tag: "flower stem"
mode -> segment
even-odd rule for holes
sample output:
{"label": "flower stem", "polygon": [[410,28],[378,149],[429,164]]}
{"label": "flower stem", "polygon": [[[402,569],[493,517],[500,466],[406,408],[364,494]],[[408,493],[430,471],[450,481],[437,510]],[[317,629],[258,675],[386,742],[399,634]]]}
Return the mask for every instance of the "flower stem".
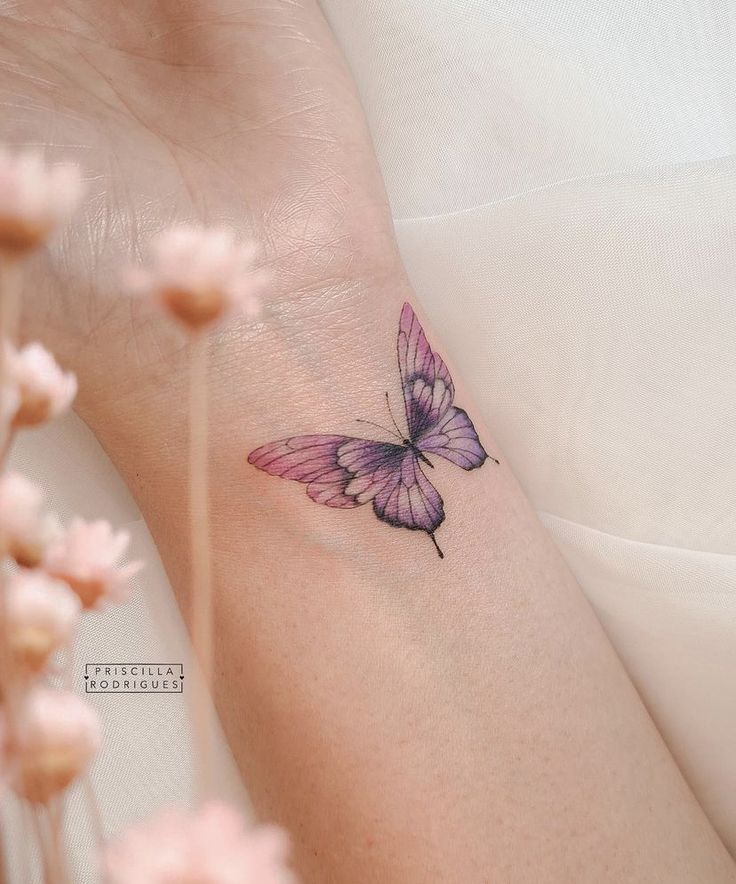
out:
{"label": "flower stem", "polygon": [[4,337],[14,342],[17,340],[19,327],[19,309],[22,280],[22,267],[19,259],[5,255],[0,252],[0,328]]}
{"label": "flower stem", "polygon": [[[20,296],[22,288],[22,267],[19,260],[0,252],[0,398],[8,379],[7,351],[4,345],[6,341],[15,344],[18,336]],[[9,739],[14,740],[17,732],[17,721],[21,690],[8,638],[7,595],[7,575],[3,572],[0,576],[0,692],[4,699],[3,703]],[[0,418],[0,468],[4,466],[13,438],[13,432],[8,423]],[[37,826],[35,832],[45,868],[49,865],[50,859],[47,844],[40,834],[40,830]],[[7,874],[7,869],[2,870]]]}
{"label": "flower stem", "polygon": [[211,547],[210,542],[208,474],[208,407],[207,384],[209,338],[205,333],[193,336],[191,352],[189,416],[190,425],[189,474],[189,508],[191,539],[191,601],[193,646],[201,667],[201,678],[194,678],[193,710],[199,799],[204,799],[211,790],[211,740],[208,711],[213,668]]}
{"label": "flower stem", "polygon": [[106,841],[100,805],[92,784],[89,773],[90,772],[86,771],[82,774],[81,782],[85,797],[93,828],[93,833],[98,859],[103,856]]}
{"label": "flower stem", "polygon": [[55,796],[54,800],[49,803],[47,810],[50,834],[50,843],[53,860],[53,867],[55,879],[61,884],[68,884],[68,878],[66,862],[66,857],[63,840],[63,823],[64,813],[63,796]]}
{"label": "flower stem", "polygon": [[8,880],[7,871],[5,840],[6,839],[4,820],[3,824],[0,828],[0,884],[7,884]]}
{"label": "flower stem", "polygon": [[[19,309],[22,286],[22,268],[20,260],[14,257],[10,257],[0,252],[0,398],[9,379],[9,370],[5,345],[5,340],[16,345],[19,331]],[[12,431],[9,421],[0,420],[0,450],[4,462],[12,441]]]}
{"label": "flower stem", "polygon": [[31,818],[37,842],[40,849],[44,884],[57,884],[57,880],[53,863],[53,852],[49,844],[48,834],[44,830],[43,821],[41,815],[42,812],[39,807],[35,806],[31,808]]}

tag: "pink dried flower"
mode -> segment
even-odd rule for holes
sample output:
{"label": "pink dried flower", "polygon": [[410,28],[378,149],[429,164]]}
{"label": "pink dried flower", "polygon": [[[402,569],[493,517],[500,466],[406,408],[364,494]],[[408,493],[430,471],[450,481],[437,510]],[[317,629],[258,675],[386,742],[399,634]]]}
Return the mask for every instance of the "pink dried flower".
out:
{"label": "pink dried flower", "polygon": [[0,552],[13,558],[21,566],[30,568],[39,565],[43,558],[47,547],[60,534],[60,528],[55,517],[42,511],[43,495],[41,489],[18,473],[11,472],[0,477]]}
{"label": "pink dried flower", "polygon": [[82,182],[79,168],[73,164],[46,165],[39,152],[25,152],[12,156],[6,149],[0,149],[0,250],[10,254],[18,255],[33,249],[42,243],[56,226],[70,215],[76,207],[82,195]]}
{"label": "pink dried flower", "polygon": [[211,229],[188,226],[178,226],[162,232],[151,242],[152,260],[150,269],[133,271],[128,278],[131,290],[152,298],[189,328],[196,331],[214,323],[228,314],[239,312],[251,317],[257,315],[259,305],[258,294],[265,281],[265,274],[254,269],[254,261],[257,249],[253,243],[237,244],[234,231],[226,228]]}
{"label": "pink dried flower", "polygon": [[5,589],[5,638],[15,664],[32,673],[38,673],[45,667],[52,653],[70,641],[78,621],[81,606],[78,597],[64,584],[39,571],[24,571],[8,577]]}
{"label": "pink dried flower", "polygon": [[62,371],[51,354],[40,343],[31,343],[18,350],[6,344],[6,362],[9,378],[17,390],[18,406],[12,418],[12,425],[17,428],[37,426],[58,415],[69,407],[77,392],[77,381],[73,373]]}
{"label": "pink dried flower", "polygon": [[247,831],[240,813],[225,804],[212,802],[203,806],[196,816],[187,816],[179,809],[168,809],[148,823],[130,829],[108,846],[105,855],[105,863],[109,884],[294,884],[296,878],[286,866],[288,842],[286,834],[276,827],[262,826]]}
{"label": "pink dried flower", "polygon": [[88,609],[100,606],[106,601],[123,601],[128,595],[130,578],[140,570],[142,562],[135,562],[122,566],[118,564],[128,545],[130,537],[126,531],[115,532],[107,521],[101,520],[90,522],[75,517],[63,536],[49,545],[43,563],[44,567],[53,577],[65,581],[79,597],[83,607]]}
{"label": "pink dried flower", "polygon": [[13,729],[7,737],[9,760],[9,778],[16,792],[32,802],[43,803],[65,788],[82,773],[98,749],[100,742],[100,727],[97,715],[85,702],[74,693],[37,687],[26,694],[13,720]]}

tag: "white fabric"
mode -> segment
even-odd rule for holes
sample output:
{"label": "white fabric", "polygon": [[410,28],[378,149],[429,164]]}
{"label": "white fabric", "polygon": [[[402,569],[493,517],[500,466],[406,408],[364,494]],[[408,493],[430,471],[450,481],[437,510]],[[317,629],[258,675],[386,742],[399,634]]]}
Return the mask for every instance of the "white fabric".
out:
{"label": "white fabric", "polygon": [[[690,781],[725,840],[736,851],[736,589],[734,432],[736,428],[736,264],[732,229],[736,190],[733,34],[736,12],[725,0],[641,4],[640,0],[564,0],[326,0],[324,7],[357,77],[394,210],[401,248],[417,293],[469,384],[504,452],[585,589]],[[80,423],[72,418],[41,434],[24,436],[15,462],[48,488],[59,511],[103,516],[135,528],[135,554],[149,560],[134,605],[107,615],[82,637],[77,660],[145,657],[189,661],[180,615],[140,515],[103,454]],[[188,796],[188,735],[179,701],[160,697],[96,698],[106,719],[108,746],[94,773],[109,829],[163,801]],[[221,788],[240,794],[232,762],[222,742]],[[167,630],[154,635],[149,604],[163,610]],[[77,811],[72,820],[88,839],[91,825]],[[64,456],[64,471],[51,469]]]}

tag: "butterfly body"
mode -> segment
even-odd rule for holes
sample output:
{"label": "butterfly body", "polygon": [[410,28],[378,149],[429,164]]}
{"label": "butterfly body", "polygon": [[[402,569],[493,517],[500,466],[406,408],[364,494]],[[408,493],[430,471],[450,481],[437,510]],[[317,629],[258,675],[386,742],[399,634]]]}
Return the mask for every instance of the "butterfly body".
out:
{"label": "butterfly body", "polygon": [[339,435],[320,434],[291,437],[262,446],[249,454],[248,462],[269,474],[305,483],[309,497],[314,501],[334,508],[352,508],[371,502],[377,518],[390,525],[426,532],[431,538],[440,557],[444,557],[433,534],[445,518],[442,498],[422,470],[421,464],[435,469],[427,454],[439,455],[467,471],[481,467],[488,457],[466,412],[453,405],[454,386],[448,370],[440,356],[432,351],[411,306],[405,303],[400,319],[397,351],[409,434],[398,433],[399,444]]}
{"label": "butterfly body", "polygon": [[404,439],[402,443],[406,448],[413,452],[413,453],[418,459],[431,468],[434,468],[434,464],[429,460],[423,452],[408,439]]}

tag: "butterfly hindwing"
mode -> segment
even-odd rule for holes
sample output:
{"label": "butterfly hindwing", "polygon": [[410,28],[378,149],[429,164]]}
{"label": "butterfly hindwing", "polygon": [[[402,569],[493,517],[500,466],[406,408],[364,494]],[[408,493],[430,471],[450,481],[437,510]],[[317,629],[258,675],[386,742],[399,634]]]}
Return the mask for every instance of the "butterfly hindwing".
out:
{"label": "butterfly hindwing", "polygon": [[417,446],[423,453],[439,455],[466,470],[471,470],[482,466],[488,456],[480,441],[472,421],[463,409],[453,406],[447,411],[438,424],[428,429],[416,441]]}
{"label": "butterfly hindwing", "polygon": [[431,535],[443,521],[445,517],[442,499],[434,486],[424,474],[415,453],[405,449],[404,457],[399,471],[393,475],[373,500],[373,511],[379,519],[394,526],[408,528],[412,530],[424,530]]}

